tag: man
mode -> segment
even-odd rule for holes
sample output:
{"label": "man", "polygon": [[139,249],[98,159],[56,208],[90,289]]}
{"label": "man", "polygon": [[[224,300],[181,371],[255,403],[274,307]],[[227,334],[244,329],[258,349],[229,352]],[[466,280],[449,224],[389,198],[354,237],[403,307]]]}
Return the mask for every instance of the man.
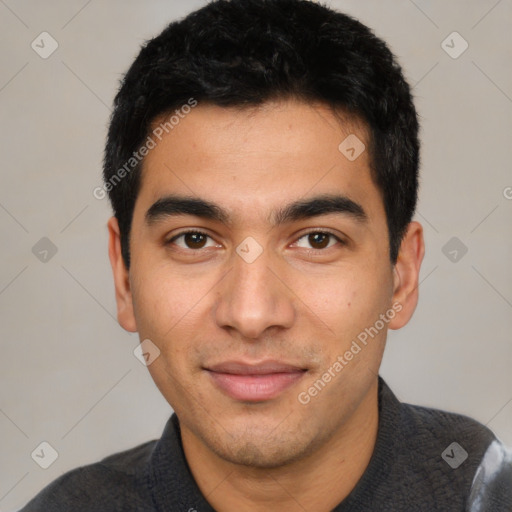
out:
{"label": "man", "polygon": [[387,46],[358,21],[306,0],[218,0],[173,24],[145,45],[125,77],[115,101],[105,154],[104,187],[94,193],[109,193],[115,216],[109,220],[109,253],[114,275],[119,322],[125,330],[139,333],[143,353],[155,383],[174,410],[161,438],[67,473],[44,489],[23,511],[305,511],[512,511],[512,464],[509,453],[489,429],[467,417],[400,403],[378,374],[388,329],[399,329],[409,321],[417,304],[419,271],[424,252],[422,226],[411,220],[416,206],[419,157],[418,122],[408,85]]}

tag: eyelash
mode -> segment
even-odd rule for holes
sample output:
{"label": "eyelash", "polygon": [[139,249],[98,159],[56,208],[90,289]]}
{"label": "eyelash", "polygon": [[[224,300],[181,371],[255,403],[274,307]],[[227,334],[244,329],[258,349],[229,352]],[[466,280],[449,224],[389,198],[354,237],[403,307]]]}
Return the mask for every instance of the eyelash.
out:
{"label": "eyelash", "polygon": [[[345,241],[333,233],[327,230],[312,230],[302,234],[296,241],[300,240],[312,234],[321,234],[328,235],[336,240],[339,244],[343,246],[347,245]],[[204,232],[197,230],[188,230],[179,233],[175,235],[171,238],[163,243],[166,245],[171,245],[179,238],[185,235],[190,234],[196,234],[203,235],[213,240],[211,236]],[[332,246],[321,249],[307,249],[307,253],[319,253],[324,252],[329,249],[334,246]],[[199,252],[204,249],[189,249],[191,248],[184,249],[180,247],[179,249],[186,251]]]}

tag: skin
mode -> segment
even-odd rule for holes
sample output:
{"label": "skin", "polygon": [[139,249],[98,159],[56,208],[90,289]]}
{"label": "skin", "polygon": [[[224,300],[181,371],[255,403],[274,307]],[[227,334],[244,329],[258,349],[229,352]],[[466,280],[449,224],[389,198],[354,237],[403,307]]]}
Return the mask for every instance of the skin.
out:
{"label": "skin", "polygon": [[[327,106],[290,100],[264,104],[258,108],[233,109],[199,104],[145,158],[141,187],[134,210],[130,244],[132,262],[128,272],[121,257],[119,229],[116,218],[109,219],[109,253],[114,275],[119,322],[123,328],[153,342],[162,353],[148,368],[154,381],[179,417],[186,459],[202,493],[217,511],[330,511],[348,495],[366,469],[376,442],[378,422],[378,375],[388,328],[397,329],[408,323],[418,300],[418,276],[424,252],[422,228],[418,222],[410,223],[395,266],[390,262],[387,225],[382,197],[371,177],[367,150],[352,163],[337,148],[350,132],[368,145],[364,124],[337,118]],[[257,362],[272,358],[307,370],[299,380],[275,398],[254,403],[233,399],[217,387],[204,367],[230,360]],[[294,201],[333,192],[345,195],[362,206],[368,218],[364,223],[347,214],[329,214],[272,226],[270,213]],[[228,224],[189,215],[166,217],[148,226],[144,215],[157,199],[171,193],[209,200],[226,209],[231,218]],[[373,324],[395,304],[402,308],[306,406],[298,400],[299,393],[307,391],[350,346],[359,333]],[[254,262],[248,264],[235,250],[248,237],[253,237],[264,251]],[[208,235],[200,245],[185,236],[166,243],[185,229],[196,229]],[[332,237],[319,244],[305,234],[327,231],[347,242],[343,245]]]}

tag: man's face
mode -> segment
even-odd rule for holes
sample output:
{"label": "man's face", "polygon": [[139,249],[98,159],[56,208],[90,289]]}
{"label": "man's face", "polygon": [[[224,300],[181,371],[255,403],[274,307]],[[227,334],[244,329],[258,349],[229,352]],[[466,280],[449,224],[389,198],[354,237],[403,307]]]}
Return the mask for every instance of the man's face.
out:
{"label": "man's face", "polygon": [[[370,389],[374,389],[388,328],[394,322],[376,322],[392,308],[397,281],[389,257],[388,231],[382,198],[370,175],[368,151],[351,161],[352,151],[340,152],[339,145],[352,133],[367,144],[365,132],[357,123],[344,124],[325,106],[282,101],[256,110],[238,110],[200,104],[157,144],[145,158],[141,188],[135,205],[131,235],[130,306],[119,315],[123,327],[139,331],[140,340],[148,339],[160,349],[160,355],[149,367],[153,379],[178,416],[183,429],[220,457],[235,463],[271,467],[300,458],[333,437],[366,402]],[[177,203],[154,203],[171,195],[216,204],[226,217],[211,218],[182,212]],[[303,208],[300,215],[281,215],[290,204],[337,196],[330,211]],[[352,342],[369,327],[372,333],[357,351]],[[182,235],[188,230],[199,234]],[[352,350],[353,358],[344,357]]]}

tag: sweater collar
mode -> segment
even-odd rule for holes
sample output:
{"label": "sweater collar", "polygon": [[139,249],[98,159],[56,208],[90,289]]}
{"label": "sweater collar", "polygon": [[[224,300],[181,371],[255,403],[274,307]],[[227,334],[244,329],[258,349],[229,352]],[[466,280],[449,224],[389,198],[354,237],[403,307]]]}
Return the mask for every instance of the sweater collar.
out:
{"label": "sweater collar", "polygon": [[177,415],[173,413],[166,425],[162,436],[154,448],[147,469],[148,486],[152,493],[155,509],[160,512],[181,511],[214,512],[214,510],[205,499],[195,481],[186,460],[181,440],[181,431]]}
{"label": "sweater collar", "polygon": [[350,494],[335,508],[332,512],[347,512],[364,509],[365,504],[376,503],[375,495],[378,491],[378,482],[386,482],[397,457],[399,440],[401,436],[400,430],[401,404],[383,379],[379,375],[378,407],[379,411],[378,432],[375,447],[366,470]]}

